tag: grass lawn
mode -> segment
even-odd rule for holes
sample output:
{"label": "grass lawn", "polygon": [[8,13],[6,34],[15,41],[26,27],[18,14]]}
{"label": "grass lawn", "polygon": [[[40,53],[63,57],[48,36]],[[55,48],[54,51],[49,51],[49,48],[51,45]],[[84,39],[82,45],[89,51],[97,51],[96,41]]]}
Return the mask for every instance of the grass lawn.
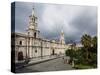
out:
{"label": "grass lawn", "polygon": [[79,69],[88,69],[97,68],[91,65],[87,65],[81,64],[77,64],[77,66],[76,64],[74,68]]}

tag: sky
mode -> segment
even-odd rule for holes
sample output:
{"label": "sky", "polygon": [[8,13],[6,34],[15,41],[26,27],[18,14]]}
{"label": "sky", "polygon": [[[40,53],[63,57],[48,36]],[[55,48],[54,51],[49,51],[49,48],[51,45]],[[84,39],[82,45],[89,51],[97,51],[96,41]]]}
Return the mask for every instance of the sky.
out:
{"label": "sky", "polygon": [[16,2],[15,5],[15,31],[18,32],[26,32],[27,26],[28,28],[29,21],[29,17],[32,13],[32,8],[34,8],[35,14],[38,18],[38,28],[40,31],[40,36],[47,39],[60,39],[60,35],[62,30],[64,31],[64,37],[66,42],[69,42],[70,40],[75,41],[80,41],[81,36],[85,33],[89,34],[89,35],[93,36],[97,35],[97,7],[95,6],[83,6],[75,5],[59,4],[52,4],[36,3],[19,2]]}

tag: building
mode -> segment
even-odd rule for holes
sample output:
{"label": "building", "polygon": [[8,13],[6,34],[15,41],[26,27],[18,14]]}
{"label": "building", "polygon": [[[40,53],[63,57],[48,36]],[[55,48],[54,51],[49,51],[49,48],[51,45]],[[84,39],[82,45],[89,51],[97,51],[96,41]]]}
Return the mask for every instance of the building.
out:
{"label": "building", "polygon": [[72,44],[74,43],[68,43],[70,44],[66,44],[65,47],[66,50],[73,50],[71,49],[75,50],[79,50],[84,46],[80,43],[76,43]]}
{"label": "building", "polygon": [[30,58],[39,57],[47,56],[50,55],[48,56],[52,55],[63,54],[65,53],[65,46],[64,33],[62,29],[59,41],[53,40],[51,40],[40,38],[40,32],[37,28],[38,24],[37,23],[37,19],[38,19],[35,15],[34,9],[33,8],[32,13],[29,17],[29,22],[28,27],[26,33],[22,33],[12,32],[11,38],[13,39],[11,39],[12,45],[12,53],[14,50],[15,60],[17,61],[22,60],[26,58]]}

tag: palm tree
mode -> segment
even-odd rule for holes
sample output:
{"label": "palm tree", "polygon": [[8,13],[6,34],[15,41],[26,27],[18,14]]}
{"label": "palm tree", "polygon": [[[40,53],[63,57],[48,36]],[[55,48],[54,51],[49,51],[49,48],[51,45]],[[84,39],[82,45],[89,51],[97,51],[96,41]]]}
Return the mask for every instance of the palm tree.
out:
{"label": "palm tree", "polygon": [[72,43],[70,46],[72,50],[76,50],[76,43],[75,42],[71,40],[71,44]]}
{"label": "palm tree", "polygon": [[86,59],[88,62],[89,58],[88,60],[89,54],[89,49],[91,48],[91,44],[92,40],[91,42],[91,36],[87,34],[84,34],[81,38],[81,42],[84,47],[84,48],[86,52]]}
{"label": "palm tree", "polygon": [[97,49],[97,36],[94,36],[92,39],[92,46],[94,50],[95,53]]}

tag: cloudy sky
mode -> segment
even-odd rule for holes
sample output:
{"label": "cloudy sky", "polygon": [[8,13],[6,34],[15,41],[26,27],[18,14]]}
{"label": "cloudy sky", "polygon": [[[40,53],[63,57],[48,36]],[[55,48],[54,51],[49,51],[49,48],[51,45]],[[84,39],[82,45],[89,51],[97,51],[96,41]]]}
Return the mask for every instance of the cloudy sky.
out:
{"label": "cloudy sky", "polygon": [[16,10],[15,15],[15,29],[16,27],[15,31],[18,32],[25,32],[25,30],[26,30],[28,26],[29,16],[31,15],[32,9],[34,6],[35,14],[38,18],[38,28],[40,31],[40,36],[45,38],[52,39],[59,39],[60,37],[61,30],[65,31],[64,32],[66,41],[70,41],[71,40],[75,41],[79,41],[81,36],[82,36],[82,34],[86,33],[91,35],[92,36],[98,35],[97,34],[97,7],[93,6],[83,6],[71,5],[51,4],[35,3],[28,3],[18,2],[16,3],[15,12]]}

